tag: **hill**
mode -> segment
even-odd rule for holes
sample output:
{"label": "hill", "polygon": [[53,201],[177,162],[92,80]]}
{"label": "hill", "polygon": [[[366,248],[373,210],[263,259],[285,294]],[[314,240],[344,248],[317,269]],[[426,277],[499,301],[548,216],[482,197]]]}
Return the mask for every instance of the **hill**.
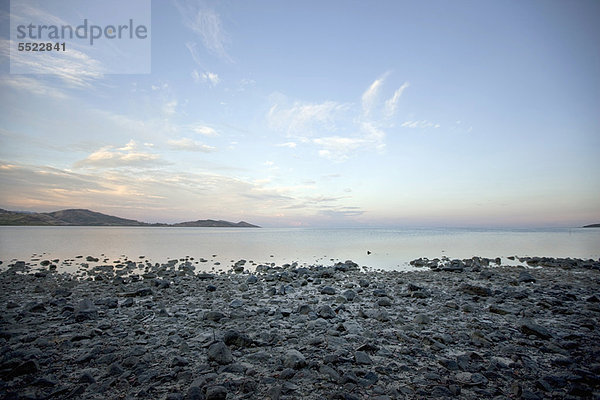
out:
{"label": "hill", "polygon": [[221,220],[215,221],[217,220],[212,220],[201,220],[185,222],[173,224],[172,226],[179,227],[253,227],[255,228],[259,226],[253,225],[243,221],[236,223]]}
{"label": "hill", "polygon": [[591,224],[589,225],[583,226],[583,228],[600,228],[600,224]]}
{"label": "hill", "polygon": [[191,221],[174,224],[160,224],[162,223],[151,224],[104,214],[84,209],[69,209],[46,213],[19,212],[0,209],[0,225],[27,226],[150,226],[154,227],[159,226],[190,227],[259,227],[243,221],[236,223],[226,221],[204,220]]}

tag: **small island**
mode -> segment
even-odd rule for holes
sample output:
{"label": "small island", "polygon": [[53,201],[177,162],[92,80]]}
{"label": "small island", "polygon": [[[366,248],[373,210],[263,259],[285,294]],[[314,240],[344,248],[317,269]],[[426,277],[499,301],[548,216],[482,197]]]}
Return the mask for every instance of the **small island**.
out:
{"label": "small island", "polygon": [[0,209],[0,225],[19,226],[131,226],[154,227],[230,227],[259,228],[259,226],[242,221],[236,223],[220,220],[202,220],[190,221],[172,224],[160,223],[147,223],[104,214],[84,209],[69,209],[46,213],[11,211]]}
{"label": "small island", "polygon": [[600,223],[596,223],[598,224],[592,224],[584,226],[582,227],[585,228],[600,228]]}

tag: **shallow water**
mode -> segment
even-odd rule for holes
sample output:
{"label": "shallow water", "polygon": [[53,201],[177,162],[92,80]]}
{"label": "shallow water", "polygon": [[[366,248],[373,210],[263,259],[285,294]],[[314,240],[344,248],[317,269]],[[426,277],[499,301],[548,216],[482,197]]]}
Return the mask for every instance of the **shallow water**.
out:
{"label": "shallow water", "polygon": [[145,256],[145,260],[162,263],[168,259],[185,257],[204,258],[209,262],[199,264],[203,270],[226,269],[235,261],[242,259],[259,263],[270,263],[331,264],[331,260],[352,260],[363,266],[388,270],[394,269],[401,270],[410,269],[408,261],[421,257],[469,258],[475,255],[484,257],[531,256],[600,258],[600,229],[446,229],[383,229],[361,228],[325,229],[287,228],[283,229],[136,227],[8,227],[0,227],[0,259],[4,268],[12,260],[72,259],[78,255],[105,258],[112,260],[123,259],[139,260],[139,256]]}

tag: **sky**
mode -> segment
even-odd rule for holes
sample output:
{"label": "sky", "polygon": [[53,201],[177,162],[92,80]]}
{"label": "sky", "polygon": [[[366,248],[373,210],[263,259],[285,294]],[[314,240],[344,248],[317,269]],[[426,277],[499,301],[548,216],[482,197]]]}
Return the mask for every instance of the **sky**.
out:
{"label": "sky", "polygon": [[[151,7],[151,66],[143,73],[112,74],[93,53],[69,59],[68,69],[44,63],[45,74],[10,74],[10,9],[8,0],[0,0],[0,208],[45,212],[68,208],[83,208],[148,222],[176,222],[200,219],[242,220],[268,227],[448,226],[457,227],[567,227],[600,222],[600,24],[600,1],[294,1],[255,1],[153,0]],[[59,18],[64,10],[56,9],[52,18]]]}

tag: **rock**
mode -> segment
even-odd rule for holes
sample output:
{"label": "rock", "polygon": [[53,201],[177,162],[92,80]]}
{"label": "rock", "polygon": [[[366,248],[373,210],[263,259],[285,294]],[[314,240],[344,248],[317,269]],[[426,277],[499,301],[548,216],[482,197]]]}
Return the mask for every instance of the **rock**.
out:
{"label": "rock", "polygon": [[35,361],[31,360],[18,364],[16,367],[14,367],[10,373],[10,376],[17,377],[25,375],[33,374],[39,371],[39,369],[38,365]]}
{"label": "rock", "polygon": [[73,315],[76,321],[81,322],[87,320],[93,320],[98,318],[98,310],[90,299],[85,299],[80,301],[77,306]]}
{"label": "rock", "polygon": [[282,379],[290,379],[294,377],[297,371],[291,368],[286,368],[279,374],[279,378]]}
{"label": "rock", "polygon": [[207,311],[209,312],[205,313],[204,318],[207,320],[218,322],[222,319],[225,318],[225,314],[221,313],[223,312],[215,311]]}
{"label": "rock", "polygon": [[353,301],[355,298],[357,294],[356,293],[354,290],[349,289],[349,290],[344,291],[342,294],[346,299],[348,301]]}
{"label": "rock", "polygon": [[181,366],[179,367],[181,367],[189,365],[189,361],[186,358],[178,356],[176,356],[172,359],[171,363],[171,367]]}
{"label": "rock", "polygon": [[419,314],[415,316],[414,321],[415,323],[420,324],[427,324],[431,323],[431,318],[429,315],[425,314]]}
{"label": "rock", "polygon": [[224,343],[229,346],[235,346],[244,348],[252,346],[255,342],[247,335],[234,330],[227,330],[224,335]]}
{"label": "rock", "polygon": [[383,307],[388,307],[392,305],[392,303],[390,299],[386,297],[381,297],[383,298],[379,298],[377,301],[378,306]]}
{"label": "rock", "polygon": [[330,286],[326,286],[322,288],[320,292],[321,294],[330,295],[334,295],[336,292],[334,288]]}
{"label": "rock", "polygon": [[218,385],[216,386],[211,386],[206,389],[206,400],[225,400],[227,396],[227,389],[223,386]]}
{"label": "rock", "polygon": [[122,296],[125,297],[141,297],[148,296],[153,294],[153,292],[151,288],[141,288],[133,292],[131,292],[123,293]]}
{"label": "rock", "polygon": [[208,359],[216,362],[222,365],[230,364],[233,360],[232,354],[230,350],[224,342],[216,342],[211,345],[208,349]]}
{"label": "rock", "polygon": [[92,369],[82,370],[78,379],[78,383],[95,383],[96,379],[94,378],[93,373],[97,371]]}
{"label": "rock", "polygon": [[207,285],[206,287],[206,291],[209,292],[215,292],[217,289],[218,288],[214,285]]}
{"label": "rock", "polygon": [[356,351],[354,356],[355,358],[355,362],[358,364],[366,365],[370,365],[373,363],[371,359],[367,353],[363,351]]}
{"label": "rock", "polygon": [[303,314],[305,315],[313,311],[309,304],[300,304],[297,311],[299,314]]}
{"label": "rock", "polygon": [[387,291],[384,289],[377,289],[373,290],[373,296],[378,297],[383,297],[387,296]]}
{"label": "rock", "polygon": [[526,271],[522,271],[519,275],[518,280],[518,282],[523,283],[534,283],[537,281],[536,280],[530,273]]}
{"label": "rock", "polygon": [[328,377],[330,381],[338,383],[340,379],[340,376],[338,372],[334,369],[327,365],[324,364],[319,367],[319,373]]}
{"label": "rock", "polygon": [[258,277],[255,275],[249,275],[246,281],[247,284],[254,284],[258,282]]}
{"label": "rock", "polygon": [[505,315],[510,314],[510,311],[504,309],[496,306],[494,305],[490,305],[488,309],[489,312],[492,313],[501,315]]}
{"label": "rock", "polygon": [[488,288],[483,287],[475,285],[464,283],[458,289],[467,294],[484,297],[490,296],[492,295],[492,291]]}
{"label": "rock", "polygon": [[307,365],[306,360],[303,354],[297,350],[293,349],[287,351],[283,359],[283,363],[284,367],[295,369],[301,369]]}
{"label": "rock", "polygon": [[234,299],[229,303],[229,307],[235,309],[243,307],[244,303],[242,300],[238,299]]}
{"label": "rock", "polygon": [[119,376],[123,373],[123,369],[119,363],[115,362],[116,363],[113,363],[108,367],[107,374],[111,376]]}
{"label": "rock", "polygon": [[521,332],[527,335],[534,335],[542,339],[546,340],[551,339],[552,335],[549,330],[537,324],[530,320],[525,320],[521,322],[520,327]]}
{"label": "rock", "polygon": [[328,305],[321,305],[317,310],[317,314],[321,317],[325,319],[331,319],[336,317],[337,315],[333,309]]}

